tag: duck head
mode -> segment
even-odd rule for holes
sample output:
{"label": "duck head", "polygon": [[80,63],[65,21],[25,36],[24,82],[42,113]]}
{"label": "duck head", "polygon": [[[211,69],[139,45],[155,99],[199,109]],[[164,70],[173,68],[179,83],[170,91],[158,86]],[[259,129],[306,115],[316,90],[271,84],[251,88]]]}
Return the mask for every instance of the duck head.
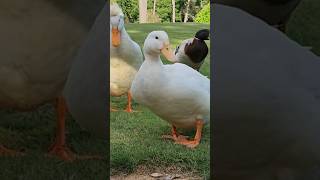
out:
{"label": "duck head", "polygon": [[120,46],[121,40],[121,33],[124,28],[124,15],[122,11],[118,5],[118,4],[115,3],[110,5],[110,27],[112,35],[111,37],[111,41],[113,46],[116,47]]}
{"label": "duck head", "polygon": [[182,42],[181,44],[176,47],[175,52],[175,62],[181,62],[185,60],[185,58],[187,58],[193,63],[201,63],[206,57],[208,53],[208,47],[206,43],[205,44],[205,40],[209,40],[209,30],[207,29],[204,29],[197,31],[194,38],[187,39]]}
{"label": "duck head", "polygon": [[150,33],[149,34],[144,42],[144,46],[143,48],[144,54],[147,54],[153,56],[158,56],[161,54],[163,54],[166,58],[168,60],[172,62],[174,59],[174,55],[170,45],[169,38],[166,32],[164,31],[154,31]]}

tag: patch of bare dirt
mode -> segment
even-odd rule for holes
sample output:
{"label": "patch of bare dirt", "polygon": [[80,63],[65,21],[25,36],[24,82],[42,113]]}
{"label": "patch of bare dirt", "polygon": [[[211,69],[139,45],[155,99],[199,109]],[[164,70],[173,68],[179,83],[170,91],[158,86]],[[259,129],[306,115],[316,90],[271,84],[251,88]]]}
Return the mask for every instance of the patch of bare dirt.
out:
{"label": "patch of bare dirt", "polygon": [[157,168],[151,168],[144,166],[139,166],[135,172],[129,174],[121,173],[119,172],[109,178],[112,180],[200,180],[205,179],[200,177],[194,172],[186,172],[177,167]]}

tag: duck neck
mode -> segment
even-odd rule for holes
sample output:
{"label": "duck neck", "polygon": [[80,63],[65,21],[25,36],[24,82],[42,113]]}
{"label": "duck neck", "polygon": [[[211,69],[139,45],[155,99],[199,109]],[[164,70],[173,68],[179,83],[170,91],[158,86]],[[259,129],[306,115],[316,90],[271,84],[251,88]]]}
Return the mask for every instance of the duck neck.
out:
{"label": "duck neck", "polygon": [[120,32],[121,36],[122,39],[127,38],[129,37],[127,32],[126,31],[124,27],[123,27]]}
{"label": "duck neck", "polygon": [[160,55],[158,54],[153,54],[145,53],[144,56],[145,54],[145,58],[147,61],[146,63],[159,66],[162,66],[163,64],[160,58]]}

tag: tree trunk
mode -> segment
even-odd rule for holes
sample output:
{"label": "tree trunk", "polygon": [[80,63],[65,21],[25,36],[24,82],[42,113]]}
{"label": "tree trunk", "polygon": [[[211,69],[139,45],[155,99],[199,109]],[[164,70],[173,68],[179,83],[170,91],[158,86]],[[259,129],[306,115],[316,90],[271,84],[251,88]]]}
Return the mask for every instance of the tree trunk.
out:
{"label": "tree trunk", "polygon": [[151,14],[155,15],[156,7],[156,0],[154,0],[153,3],[153,13]]}
{"label": "tree trunk", "polygon": [[139,0],[139,23],[146,23],[147,21],[147,0]]}
{"label": "tree trunk", "polygon": [[172,22],[175,23],[175,0],[172,0]]}
{"label": "tree trunk", "polygon": [[188,0],[187,3],[186,10],[184,18],[184,22],[185,24],[188,20],[188,14],[189,8],[190,0]]}

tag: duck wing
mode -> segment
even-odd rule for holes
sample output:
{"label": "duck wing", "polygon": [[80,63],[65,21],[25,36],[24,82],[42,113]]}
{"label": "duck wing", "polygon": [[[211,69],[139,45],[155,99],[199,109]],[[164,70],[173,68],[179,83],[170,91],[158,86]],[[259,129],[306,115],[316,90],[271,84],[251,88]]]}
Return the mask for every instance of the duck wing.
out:
{"label": "duck wing", "polygon": [[178,83],[181,87],[185,86],[186,87],[195,88],[195,87],[202,90],[207,92],[210,93],[210,81],[208,78],[192,68],[184,64],[180,63],[174,63],[176,64],[172,64],[164,65],[165,69],[165,75],[166,73],[168,79],[170,79],[174,80],[173,83]]}

